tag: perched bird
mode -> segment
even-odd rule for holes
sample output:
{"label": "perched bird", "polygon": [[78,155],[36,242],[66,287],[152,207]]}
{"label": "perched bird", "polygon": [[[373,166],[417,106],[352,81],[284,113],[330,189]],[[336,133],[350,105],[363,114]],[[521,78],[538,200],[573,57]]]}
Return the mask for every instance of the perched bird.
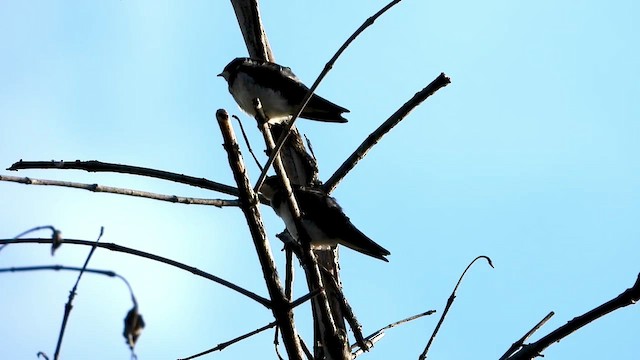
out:
{"label": "perched bird", "polygon": [[[242,110],[255,117],[254,99],[259,98],[262,104],[265,114],[270,122],[279,123],[289,120],[298,110],[309,88],[302,83],[293,73],[290,68],[273,63],[249,58],[236,58],[227,65],[219,75],[227,81],[229,91]],[[341,114],[349,111],[319,96],[314,93],[299,117],[318,121],[343,123],[348,121]]]}
{"label": "perched bird", "polygon": [[[312,246],[316,248],[326,248],[340,244],[359,252],[389,262],[385,257],[391,253],[373,241],[354,226],[334,198],[326,194],[322,189],[306,187],[293,187],[294,194],[301,212],[301,221],[310,238]],[[285,190],[278,177],[273,176],[266,179],[260,191],[269,201],[276,214],[283,219],[289,232],[294,238],[299,239],[291,212],[288,207]]]}

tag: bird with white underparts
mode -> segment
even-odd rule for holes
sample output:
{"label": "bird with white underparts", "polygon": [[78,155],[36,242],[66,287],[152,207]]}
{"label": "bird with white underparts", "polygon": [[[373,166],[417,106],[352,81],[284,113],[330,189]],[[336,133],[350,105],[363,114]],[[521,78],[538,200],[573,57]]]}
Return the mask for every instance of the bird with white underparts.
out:
{"label": "bird with white underparts", "polygon": [[[222,77],[227,81],[229,91],[242,110],[252,116],[256,114],[254,103],[255,98],[260,100],[265,114],[271,123],[280,123],[288,121],[299,109],[309,88],[301,82],[289,68],[270,62],[240,57],[231,61],[218,76]],[[350,111],[329,101],[314,93],[299,117],[303,118],[326,122],[344,123],[348,121],[341,115]]]}
{"label": "bird with white underparts", "polygon": [[[320,188],[294,186],[293,192],[301,212],[301,223],[309,236],[313,248],[329,248],[340,244],[366,255],[388,262],[385,256],[390,256],[390,252],[369,238],[353,225],[336,200]],[[299,240],[293,216],[288,206],[285,189],[278,177],[272,176],[266,179],[260,191],[269,201],[276,214],[284,220],[287,230],[295,239]]]}

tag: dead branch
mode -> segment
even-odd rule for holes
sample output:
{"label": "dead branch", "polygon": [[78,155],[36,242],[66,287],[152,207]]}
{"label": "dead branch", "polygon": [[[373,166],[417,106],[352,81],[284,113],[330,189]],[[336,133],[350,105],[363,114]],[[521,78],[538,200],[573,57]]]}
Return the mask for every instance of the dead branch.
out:
{"label": "dead branch", "polygon": [[372,133],[360,145],[335,172],[326,182],[323,187],[326,192],[330,193],[335,189],[338,184],[355,166],[380,139],[408,115],[412,110],[437,91],[451,82],[449,77],[442,73],[403,105]]}
{"label": "dead branch", "polygon": [[[312,301],[324,329],[320,333],[321,343],[329,359],[344,359],[344,354],[348,354],[348,344],[346,339],[340,337],[327,295],[324,291],[323,279],[321,275],[316,257],[311,247],[311,239],[302,223],[300,209],[294,195],[289,178],[280,156],[277,152],[274,161],[274,169],[283,185],[287,196],[287,204],[292,215],[298,235],[298,241],[301,246],[300,260],[304,266],[309,289],[313,292],[319,290],[319,295]],[[254,99],[254,104],[256,111],[256,120],[262,127],[261,131],[263,135],[268,153],[273,154],[275,145],[269,126],[268,120],[265,115],[259,99]]]}
{"label": "dead branch", "polygon": [[233,344],[250,337],[268,329],[272,328],[277,325],[275,321],[262,327],[240,336],[225,342],[219,344],[215,347],[193,355],[187,357],[178,359],[179,360],[188,360],[196,358],[210,353],[216,351],[221,351],[227,347]]}
{"label": "dead branch", "polygon": [[103,235],[104,231],[104,227],[101,227],[99,235],[95,242],[92,243],[91,249],[85,261],[83,266],[79,272],[78,276],[74,285],[69,294],[68,300],[65,305],[63,318],[60,330],[54,355],[54,360],[58,360],[59,358],[62,342],[70,314],[73,307],[72,303],[75,297],[78,286],[84,272],[87,267],[90,260],[93,254],[97,247],[97,245]]}
{"label": "dead branch", "polygon": [[220,207],[235,206],[239,206],[238,200],[214,199],[209,199],[177,196],[161,194],[138,190],[108,186],[97,184],[91,184],[43,179],[39,179],[27,177],[19,177],[0,175],[0,181],[14,182],[29,185],[54,186],[66,187],[87,190],[93,192],[100,192],[145,198],[175,203],[199,205],[204,205]]}
{"label": "dead branch", "polygon": [[[364,342],[366,342],[368,347],[371,347],[377,342],[384,336],[386,330],[397,326],[417,319],[426,316],[434,314],[437,310],[430,310],[425,312],[415,315],[409,317],[389,324],[381,328],[368,336],[364,338]],[[351,349],[356,351],[352,354],[354,359],[365,351],[358,343],[354,343],[356,344],[351,345]]]}
{"label": "dead branch", "polygon": [[261,20],[259,8],[257,0],[231,0],[237,20],[243,36],[245,44],[248,50],[250,57],[273,62],[274,58],[269,44],[268,39]]}
{"label": "dead branch", "polygon": [[479,256],[472,260],[469,264],[465,269],[461,275],[455,287],[447,301],[445,308],[430,338],[423,352],[419,357],[420,360],[426,359],[427,353],[435,338],[455,298],[457,290],[462,280],[467,272],[474,263],[478,260],[482,258],[487,260],[488,264],[493,268],[492,262],[490,258],[486,256]]}
{"label": "dead branch", "polygon": [[332,273],[325,273],[324,279],[327,279],[334,290],[332,294],[340,304],[340,307],[352,331],[357,343],[363,351],[369,351],[369,345],[365,341],[362,331],[362,326],[358,321],[352,308],[348,302],[342,291],[342,288],[335,278],[333,278]]}
{"label": "dead branch", "polygon": [[40,169],[83,170],[89,172],[110,172],[137,175],[166,180],[191,186],[215,191],[229,195],[238,196],[238,190],[234,187],[212,181],[205,179],[154,169],[128,165],[120,164],[107,163],[94,160],[88,161],[21,161],[12,164],[7,170],[14,171],[26,169]]}
{"label": "dead branch", "polygon": [[[166,264],[189,272],[193,274],[210,280],[237,292],[251,299],[268,308],[272,307],[270,301],[250,291],[221,278],[180,262],[153,254],[138,250],[111,243],[99,243],[95,246],[112,251],[119,252],[141,257]],[[14,244],[38,243],[43,244],[51,244],[54,240],[50,238],[34,238],[30,239],[0,239],[0,245]],[[68,239],[63,239],[65,244],[93,246],[94,242],[84,240]]]}
{"label": "dead branch", "polygon": [[263,272],[264,278],[270,295],[272,306],[272,311],[280,329],[282,329],[282,336],[284,344],[290,359],[297,360],[302,360],[302,351],[298,335],[293,318],[293,313],[289,306],[289,302],[286,298],[275,265],[258,206],[258,197],[251,187],[247,176],[245,167],[228,114],[225,110],[220,109],[215,113],[224,141],[224,147],[227,152],[229,162],[240,193],[241,208],[245,216]]}
{"label": "dead branch", "polygon": [[506,354],[500,359],[517,360],[529,360],[539,356],[548,347],[553,344],[558,342],[564,338],[588,324],[611,312],[636,303],[640,300],[640,273],[633,286],[609,301],[573,319],[568,322],[537,341],[528,345],[524,345],[514,355]]}
{"label": "dead branch", "polygon": [[505,360],[511,355],[524,346],[524,342],[545,324],[549,320],[556,314],[552,311],[548,314],[530,330],[518,340],[512,344],[512,345],[499,360]]}

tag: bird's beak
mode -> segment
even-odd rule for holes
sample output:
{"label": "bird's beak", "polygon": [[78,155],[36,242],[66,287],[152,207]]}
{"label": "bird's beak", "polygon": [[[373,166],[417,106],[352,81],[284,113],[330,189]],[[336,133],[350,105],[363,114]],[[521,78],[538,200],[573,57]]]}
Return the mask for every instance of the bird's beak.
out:
{"label": "bird's beak", "polygon": [[224,74],[221,73],[216,75],[218,76],[216,77],[220,77]]}

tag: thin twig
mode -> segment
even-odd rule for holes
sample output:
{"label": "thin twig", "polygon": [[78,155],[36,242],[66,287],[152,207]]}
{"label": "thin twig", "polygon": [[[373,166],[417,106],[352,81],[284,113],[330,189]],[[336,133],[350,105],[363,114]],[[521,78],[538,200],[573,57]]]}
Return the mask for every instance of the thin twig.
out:
{"label": "thin twig", "polygon": [[[27,230],[15,236],[13,239],[17,239],[23,236],[33,232],[45,229],[48,229],[52,231],[52,239],[58,239],[60,235],[61,234],[59,230],[55,229],[56,228],[51,225],[48,225],[44,226],[38,226]],[[9,244],[1,244],[0,247],[0,251],[6,246]]]}
{"label": "thin twig", "polygon": [[73,307],[72,303],[75,297],[77,288],[79,284],[81,278],[93,254],[97,247],[97,245],[101,238],[104,232],[104,227],[101,227],[99,235],[95,242],[94,242],[88,255],[82,268],[81,268],[75,283],[72,289],[69,294],[68,301],[65,305],[65,309],[54,355],[54,359],[57,360],[59,359],[60,351],[64,334],[70,313]]}
{"label": "thin twig", "polygon": [[[425,316],[431,315],[437,311],[435,310],[431,310],[415,315],[409,317],[389,324],[383,327],[364,338],[364,341],[367,342],[368,347],[371,347],[384,336],[384,331],[407,322],[409,322]],[[365,351],[357,342],[350,346],[352,350],[358,349],[352,354],[354,358],[360,355]]]}
{"label": "thin twig", "polygon": [[300,336],[300,341],[302,348],[304,352],[307,357],[308,360],[313,360],[313,356],[310,351],[310,350],[307,346],[303,339]]}
{"label": "thin twig", "polygon": [[303,134],[304,137],[308,148],[313,158],[313,159],[317,161],[317,159],[314,152],[312,144],[310,140],[306,135],[307,134]]}
{"label": "thin twig", "polygon": [[254,188],[259,189],[267,175],[267,173],[275,158],[279,152],[287,138],[296,120],[302,113],[314,92],[320,83],[331,69],[339,57],[354,40],[359,35],[368,27],[374,23],[377,18],[402,0],[393,0],[375,14],[367,19],[345,42],[325,65],[322,71],[311,87],[308,91],[299,107],[298,111],[294,114],[291,120],[287,122],[286,128],[277,143],[262,171]]}
{"label": "thin twig", "polygon": [[[203,271],[191,266],[178,262],[174,260],[138,250],[111,243],[99,243],[95,246],[112,251],[126,253],[132,255],[137,256],[156,261],[187,271],[193,274],[210,280],[237,292],[251,299],[268,308],[271,308],[271,301],[241,287],[221,278]],[[53,239],[37,238],[31,239],[0,239],[0,244],[37,243],[44,243],[48,244],[52,243]],[[91,246],[93,246],[94,242],[83,240],[65,239],[65,244]]]}
{"label": "thin twig", "polygon": [[244,140],[249,152],[252,156],[257,166],[262,172],[263,168],[253,151],[251,147],[250,143],[243,126],[242,122],[239,118],[239,117],[235,115],[231,115],[231,117],[235,119],[238,123]]}
{"label": "thin twig", "polygon": [[[0,273],[7,272],[18,272],[41,271],[45,270],[60,271],[73,271],[78,272],[83,269],[79,267],[75,267],[60,265],[42,265],[40,266],[30,266],[18,267],[0,268]],[[84,273],[89,273],[107,276],[117,278],[123,281],[127,287],[130,294],[134,303],[136,303],[132,288],[131,286],[124,276],[120,275],[115,272],[111,270],[103,270],[97,269],[88,268],[84,269]]]}
{"label": "thin twig", "polygon": [[167,195],[131,189],[114,187],[96,184],[91,184],[43,179],[39,179],[26,177],[19,177],[0,175],[0,181],[6,181],[20,183],[30,185],[57,186],[74,188],[97,192],[110,193],[151,199],[156,200],[185,204],[206,205],[219,207],[232,206],[240,206],[237,200],[209,199],[186,197],[181,197],[174,195]]}
{"label": "thin twig", "polygon": [[357,344],[365,351],[369,351],[369,347],[365,340],[362,331],[362,326],[358,321],[352,308],[343,293],[340,285],[330,272],[326,271],[324,273],[325,275],[324,279],[328,279],[333,287],[334,290],[333,295],[339,303],[342,310],[343,314],[352,330],[355,339]]}
{"label": "thin twig", "polygon": [[144,176],[171,181],[205,189],[216,191],[229,195],[238,196],[238,192],[237,188],[205,179],[154,169],[127,165],[108,163],[93,160],[91,161],[82,161],[78,160],[72,161],[24,161],[20,160],[7,169],[13,171],[25,169],[64,169],[83,170],[89,172],[111,172]]}
{"label": "thin twig", "polygon": [[554,316],[554,312],[552,311],[548,314],[530,330],[518,340],[512,344],[512,345],[499,360],[504,360],[521,348],[523,347],[525,341],[527,341],[530,336],[538,330],[549,320]]}
{"label": "thin twig", "polygon": [[412,110],[437,91],[451,82],[449,78],[442,72],[440,75],[403,105],[362,142],[361,144],[344,162],[326,182],[323,187],[327,193],[331,193],[337,185],[355,166],[380,139],[408,115]]}
{"label": "thin twig", "polygon": [[512,356],[505,358],[511,360],[529,360],[539,356],[549,346],[561,340],[586,325],[609,313],[624,307],[635,304],[640,300],[640,275],[639,273],[633,286],[609,301],[575,318],[533,343],[524,346]]}
{"label": "thin twig", "polygon": [[488,264],[493,268],[492,262],[490,258],[486,256],[478,256],[472,261],[468,265],[460,277],[452,293],[448,299],[444,310],[429,340],[423,352],[419,357],[420,360],[426,359],[427,353],[435,338],[455,298],[457,290],[460,284],[466,273],[474,263],[478,260],[482,258],[487,260]]}
{"label": "thin twig", "polygon": [[291,308],[294,308],[302,304],[318,295],[325,290],[321,288],[314,290],[310,292],[291,302],[290,305]]}
{"label": "thin twig", "polygon": [[215,347],[194,355],[188,357],[177,359],[180,360],[188,360],[196,358],[210,353],[216,351],[221,351],[225,348],[235,343],[250,337],[275,326],[276,326],[276,322],[274,321],[262,327],[245,334],[237,337],[233,339],[219,344]]}

